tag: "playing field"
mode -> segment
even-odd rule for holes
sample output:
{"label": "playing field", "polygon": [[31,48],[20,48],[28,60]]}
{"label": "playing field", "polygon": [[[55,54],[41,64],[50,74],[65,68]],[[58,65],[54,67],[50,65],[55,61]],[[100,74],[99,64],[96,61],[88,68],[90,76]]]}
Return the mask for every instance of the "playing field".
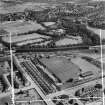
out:
{"label": "playing field", "polygon": [[78,78],[78,74],[80,71],[79,67],[74,64],[69,60],[65,59],[67,58],[61,57],[53,57],[49,58],[45,58],[39,59],[42,60],[40,61],[44,63],[43,64],[47,66],[49,71],[53,74],[57,76],[63,83],[72,78],[76,78],[74,79]]}
{"label": "playing field", "polygon": [[[11,37],[11,43],[16,43],[24,41],[27,41],[35,39],[41,39],[39,41],[43,38],[49,39],[48,38],[50,37],[46,36],[43,36],[39,34],[35,33],[26,35],[15,36]],[[7,37],[3,37],[2,40],[7,43],[10,43],[10,39],[9,41],[10,37],[9,36]],[[37,41],[36,40],[36,42],[37,42]]]}
{"label": "playing field", "polygon": [[79,57],[75,57],[77,58],[72,58],[71,60],[75,65],[79,66],[79,67],[82,71],[82,73],[89,72],[87,71],[92,71],[92,73],[96,76],[100,75],[99,74],[99,72],[101,72],[100,68],[97,67],[93,64],[92,63],[85,60]]}
{"label": "playing field", "polygon": [[11,31],[11,35],[20,34],[18,33],[23,33],[31,31],[35,31],[39,29],[44,29],[41,25],[36,22],[28,22],[24,21],[20,20],[22,21],[16,21],[3,23],[0,27],[10,33]]}

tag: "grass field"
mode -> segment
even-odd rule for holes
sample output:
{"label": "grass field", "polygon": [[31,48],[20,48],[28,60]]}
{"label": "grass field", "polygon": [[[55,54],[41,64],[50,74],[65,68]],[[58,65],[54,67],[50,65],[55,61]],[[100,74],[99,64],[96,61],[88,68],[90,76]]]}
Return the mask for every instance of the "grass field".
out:
{"label": "grass field", "polygon": [[42,57],[41,62],[43,62],[43,64],[47,66],[49,71],[53,74],[55,74],[63,83],[70,79],[70,78],[74,78],[74,79],[78,78],[78,73],[80,72],[79,67],[74,64],[70,61],[63,57],[58,57],[54,56],[56,57],[47,58],[43,58]]}
{"label": "grass field", "polygon": [[[18,3],[13,2],[15,3],[4,3],[0,2],[1,3],[0,8],[0,14],[12,13],[13,12],[23,12],[26,8],[31,9],[35,9],[37,11],[42,10],[44,9],[40,7],[39,3],[28,1],[30,2]],[[42,6],[45,7],[47,6],[47,2],[46,4],[41,2],[40,4],[44,5]]]}
{"label": "grass field", "polygon": [[40,29],[44,29],[41,25],[35,22],[31,23],[32,22],[20,21],[15,21],[11,22],[7,22],[1,25],[0,27],[8,32],[11,32],[13,36],[14,35],[17,33],[22,33],[30,31],[31,31],[35,30],[33,31]]}
{"label": "grass field", "polygon": [[100,71],[101,71],[99,68],[87,61],[79,57],[75,58],[72,58],[71,60],[75,65],[79,66],[83,73],[90,71],[92,71],[94,75],[97,75],[98,76]]}
{"label": "grass field", "polygon": [[79,74],[82,73],[92,72],[94,76],[97,76],[95,77],[99,76],[99,75],[101,71],[102,70],[95,65],[90,62],[86,61],[86,60],[81,58],[81,57],[78,56],[74,57],[70,57],[68,60],[66,57],[58,56],[60,57],[56,56],[55,56],[48,58],[44,58],[40,59],[41,62],[48,67],[49,72],[50,72],[60,79],[61,81],[65,83],[67,81],[72,78],[75,79],[79,79]]}
{"label": "grass field", "polygon": [[[35,39],[46,38],[46,39],[50,37],[46,36],[43,36],[39,34],[35,33],[33,34],[24,35],[18,36],[12,36],[11,39],[11,43],[16,43],[24,41],[27,41]],[[10,37],[9,36],[7,37],[3,37],[2,40],[7,43],[10,43],[10,39],[9,41]]]}

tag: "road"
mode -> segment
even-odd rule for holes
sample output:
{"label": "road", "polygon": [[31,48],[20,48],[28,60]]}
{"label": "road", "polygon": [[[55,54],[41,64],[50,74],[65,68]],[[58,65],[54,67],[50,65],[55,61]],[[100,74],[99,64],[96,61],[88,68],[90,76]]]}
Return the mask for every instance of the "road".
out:
{"label": "road", "polygon": [[[29,82],[30,80],[31,84],[30,86],[18,89],[15,89],[15,93],[19,92],[20,90],[24,90],[22,91],[30,89],[35,88],[36,90],[45,102],[49,105],[53,105],[55,104],[51,101],[50,101],[52,97],[60,95],[65,93],[69,94],[68,93],[73,95],[73,93],[78,87],[79,86],[79,88],[93,84],[99,80],[95,80],[87,82],[83,84],[70,88],[64,90],[54,93],[50,94],[46,96],[45,96],[38,86],[37,86],[30,76],[29,76],[21,66],[20,63],[15,55],[12,56],[15,58],[15,62],[17,65],[19,69],[20,67],[23,73],[24,73],[28,80]],[[0,96],[0,98],[7,96],[11,94],[11,91],[8,92],[4,93],[3,92]],[[81,53],[77,53],[75,54],[83,55],[83,53],[79,52]],[[89,55],[92,57],[94,54]],[[101,55],[97,56],[100,57],[100,56]],[[86,53],[85,55],[87,55]]]}
{"label": "road", "polygon": [[[74,87],[63,90],[52,94],[47,95],[48,98],[52,98],[56,96],[58,96],[62,94],[72,94],[73,95],[75,91],[79,89],[80,88],[81,88],[85,86],[89,86],[90,84],[90,86],[98,82],[102,83],[102,79],[95,79],[95,80],[88,82],[85,83]],[[105,81],[105,76],[104,79]]]}
{"label": "road", "polygon": [[[48,105],[53,105],[55,104],[51,101],[47,101],[50,99],[47,99],[47,98],[40,89],[35,83],[32,79],[25,71],[21,66],[20,63],[15,55],[13,55],[17,65],[21,68],[22,71],[31,82],[32,83],[32,87],[30,88],[35,88],[38,93],[47,104]],[[25,88],[24,88],[24,89],[28,90]],[[22,90],[23,90],[23,89],[22,88]]]}

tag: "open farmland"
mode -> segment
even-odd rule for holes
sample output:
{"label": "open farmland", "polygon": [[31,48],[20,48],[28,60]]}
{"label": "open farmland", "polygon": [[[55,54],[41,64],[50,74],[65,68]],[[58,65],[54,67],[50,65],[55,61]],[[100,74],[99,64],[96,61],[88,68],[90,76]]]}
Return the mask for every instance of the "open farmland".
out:
{"label": "open farmland", "polygon": [[[44,8],[49,5],[47,3],[41,3],[41,5],[40,5],[40,3],[28,2],[23,4],[16,4],[16,5],[13,5],[11,4],[11,6],[8,5],[8,4],[5,4],[5,3],[3,4],[1,1],[0,3],[2,3],[2,6],[0,6],[0,14],[5,14],[5,13],[12,13],[12,12],[23,12],[27,8],[29,9],[35,9],[36,11],[40,11],[43,10],[43,8]],[[41,6],[41,5],[43,5]],[[43,6],[43,8],[42,7]]]}
{"label": "open farmland", "polygon": [[30,44],[40,42],[44,40],[43,38],[38,38],[38,39],[26,40],[18,43],[15,45],[20,46]]}
{"label": "open farmland", "polygon": [[[39,34],[34,33],[34,34],[23,35],[19,36],[14,36],[10,37],[13,39],[11,39],[11,43],[16,43],[24,41],[27,41],[40,38],[44,38],[48,39],[50,37],[46,36],[43,36]],[[7,39],[10,39],[9,36],[8,37],[4,37],[1,39],[5,42],[10,43],[10,40]]]}
{"label": "open farmland", "polygon": [[[44,40],[41,42],[36,43],[38,42],[36,42],[32,44],[37,46],[39,45],[42,46],[47,46],[50,42],[51,44],[51,40],[46,41]],[[18,43],[20,44],[17,44],[18,47],[21,43]]]}
{"label": "open farmland", "polygon": [[23,21],[12,21],[14,22],[9,22],[5,23],[0,26],[1,27],[8,32],[9,32],[13,33],[10,35],[15,35],[21,33],[25,33],[29,31],[35,31],[39,29],[44,29],[44,27],[43,27],[39,24],[35,22],[34,23]]}

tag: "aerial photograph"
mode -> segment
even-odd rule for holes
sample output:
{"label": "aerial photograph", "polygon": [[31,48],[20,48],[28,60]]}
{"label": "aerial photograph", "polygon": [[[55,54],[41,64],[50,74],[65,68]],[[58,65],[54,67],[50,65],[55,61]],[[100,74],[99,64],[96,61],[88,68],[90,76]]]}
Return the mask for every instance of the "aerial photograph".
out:
{"label": "aerial photograph", "polygon": [[105,0],[0,0],[0,105],[105,105]]}

